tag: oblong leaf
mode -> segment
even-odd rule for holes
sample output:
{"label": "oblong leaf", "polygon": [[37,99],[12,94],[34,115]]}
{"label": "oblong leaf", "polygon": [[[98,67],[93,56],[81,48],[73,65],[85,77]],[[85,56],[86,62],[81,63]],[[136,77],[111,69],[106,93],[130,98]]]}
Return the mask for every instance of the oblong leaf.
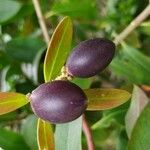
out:
{"label": "oblong leaf", "polygon": [[30,115],[27,115],[29,116],[25,118],[22,123],[21,128],[21,132],[20,132],[23,138],[27,144],[30,148],[30,150],[38,150],[37,140],[36,136],[37,138],[37,132],[36,130],[38,119],[34,114]]}
{"label": "oblong leaf", "polygon": [[18,1],[10,0],[0,0],[0,15],[1,13],[0,18],[0,23],[3,23],[7,21],[17,14],[17,13],[20,9],[22,5]]}
{"label": "oblong leaf", "polygon": [[54,150],[54,137],[52,128],[51,124],[43,120],[39,119],[38,118],[37,133],[37,138],[39,150]]}
{"label": "oblong leaf", "polygon": [[100,120],[93,124],[91,128],[94,130],[96,129],[103,128],[106,126],[108,126],[108,125],[110,121],[111,120],[112,120],[116,117],[122,116],[122,113],[123,115],[126,111],[126,109],[122,109],[124,110],[119,110],[111,113],[101,118]]}
{"label": "oblong leaf", "polygon": [[14,60],[21,62],[30,63],[32,63],[36,57],[36,56],[39,52],[44,50],[45,48],[45,43],[41,40],[37,38],[29,37],[28,38],[22,37],[24,38],[21,37],[17,38],[13,38],[11,41],[7,42],[6,47],[6,54]]}
{"label": "oblong leaf", "polygon": [[150,141],[149,143],[150,135],[150,131],[149,133],[150,127],[150,103],[148,103],[146,107],[145,107],[137,121],[137,123],[136,123],[134,128],[132,132],[131,138],[128,145],[128,150],[149,150],[150,146]]}
{"label": "oblong leaf", "polygon": [[30,150],[30,149],[26,143],[21,135],[15,132],[12,132],[12,131],[1,128],[0,129],[0,150]]}
{"label": "oblong leaf", "polygon": [[132,97],[131,102],[131,104],[126,115],[125,120],[125,125],[127,134],[129,138],[130,138],[133,128],[136,122],[142,111],[146,105],[149,101],[148,97],[146,95],[138,86],[134,86]]}
{"label": "oblong leaf", "polygon": [[[113,60],[111,64],[110,63],[111,68],[115,74],[121,77],[121,78],[124,77],[132,82],[132,83],[141,84],[149,85],[150,84],[150,80],[149,76],[150,72],[149,65],[150,67],[150,58],[145,55],[138,50],[132,47],[125,44],[124,44],[122,49],[119,52]],[[123,70],[122,68],[123,65]]]}
{"label": "oblong leaf", "polygon": [[58,25],[53,34],[50,41],[47,51],[44,63],[44,77],[46,82],[47,82],[56,78],[60,72],[60,71],[64,64],[66,60],[68,53],[69,53],[72,39],[72,22],[70,18],[69,17],[65,17]]}
{"label": "oblong leaf", "polygon": [[56,126],[55,139],[56,150],[81,150],[81,141],[82,121],[82,117],[79,117],[79,118],[71,122],[63,124],[59,124]]}
{"label": "oblong leaf", "polygon": [[126,44],[122,44],[125,52],[126,52],[127,55],[129,59],[133,59],[131,60],[135,62],[135,63],[146,71],[148,72],[146,73],[150,73],[150,70],[148,66],[150,65],[150,58],[147,56],[143,54],[134,48],[129,46]]}
{"label": "oblong leaf", "polygon": [[87,96],[89,103],[88,101],[88,106],[87,110],[103,110],[113,108],[118,106],[124,103],[128,100],[129,100],[130,96],[130,93],[126,92],[128,91],[118,89],[88,89],[84,90],[84,91]]}
{"label": "oblong leaf", "polygon": [[27,95],[19,94],[21,93],[7,92],[0,92],[0,115],[13,111],[25,105],[29,102],[26,96]]}
{"label": "oblong leaf", "polygon": [[58,1],[52,4],[55,4],[53,5],[52,6],[50,12],[47,13],[46,17],[50,17],[54,15],[67,15],[73,17],[71,18],[75,18],[83,20],[85,19],[86,20],[92,20],[96,19],[97,13],[98,15],[96,7],[96,1],[90,0],[86,0],[78,1],[80,0],[75,0],[73,1]]}

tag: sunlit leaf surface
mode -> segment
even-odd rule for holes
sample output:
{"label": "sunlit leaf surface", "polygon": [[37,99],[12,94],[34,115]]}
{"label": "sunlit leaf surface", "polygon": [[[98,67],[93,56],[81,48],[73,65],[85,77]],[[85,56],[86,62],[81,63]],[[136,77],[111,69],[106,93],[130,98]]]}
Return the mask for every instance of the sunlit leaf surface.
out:
{"label": "sunlit leaf surface", "polygon": [[45,81],[47,82],[56,78],[59,74],[65,62],[67,57],[70,50],[72,38],[72,22],[70,18],[69,17],[65,17],[58,25],[53,34],[50,41],[47,51],[44,63],[44,73]]}
{"label": "sunlit leaf surface", "polygon": [[130,96],[132,96],[128,92],[124,90],[114,89],[88,89],[84,90],[84,91],[87,96],[88,100],[88,106],[87,110],[103,110],[113,108],[118,106],[124,103],[128,100],[129,100]]}
{"label": "sunlit leaf surface", "polygon": [[39,119],[38,118],[37,133],[37,138],[39,150],[54,150],[54,137],[51,124],[43,120]]}
{"label": "sunlit leaf surface", "polygon": [[29,102],[25,95],[19,93],[7,92],[0,92],[0,115],[13,111],[25,105]]}

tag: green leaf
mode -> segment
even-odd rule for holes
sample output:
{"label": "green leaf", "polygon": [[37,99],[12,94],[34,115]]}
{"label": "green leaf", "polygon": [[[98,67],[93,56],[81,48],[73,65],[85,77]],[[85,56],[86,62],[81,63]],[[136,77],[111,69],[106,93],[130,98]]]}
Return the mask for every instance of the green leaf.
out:
{"label": "green leaf", "polygon": [[29,38],[17,38],[13,39],[7,43],[6,47],[6,51],[7,55],[11,57],[12,59],[17,60],[20,62],[23,62],[32,63],[35,58],[37,53],[45,48],[45,43],[39,39],[35,38],[27,37]]}
{"label": "green leaf", "polygon": [[101,118],[103,119],[101,119],[94,124],[93,123],[92,128],[93,130],[103,128],[109,126],[112,120],[114,120],[115,116],[116,118],[122,116],[120,117],[124,116],[121,114],[124,114],[126,111],[126,109],[122,109],[124,110],[119,110],[115,112],[113,112],[103,117]]}
{"label": "green leaf", "polygon": [[3,23],[7,21],[17,14],[21,7],[21,4],[19,2],[12,0],[0,0],[0,15],[1,13],[0,18],[0,23]]}
{"label": "green leaf", "polygon": [[116,150],[126,150],[127,148],[128,140],[125,130],[121,130],[120,133],[120,134],[117,141],[116,146]]}
{"label": "green leaf", "polygon": [[149,143],[150,135],[150,131],[149,133],[150,127],[150,103],[148,103],[148,104],[144,109],[136,123],[134,128],[132,132],[131,138],[128,145],[128,150],[148,150],[150,147],[150,141]]}
{"label": "green leaf", "polygon": [[2,51],[0,51],[0,70],[1,70],[5,67],[10,64],[10,61],[6,54],[7,53],[5,53]]}
{"label": "green leaf", "polygon": [[32,149],[34,150],[38,150],[37,141],[37,137],[36,139],[37,135],[36,129],[37,125],[37,117],[36,119],[35,115],[29,115],[28,117],[24,119],[21,127],[21,134],[23,137],[25,141],[30,148],[32,150]]}
{"label": "green leaf", "polygon": [[[146,85],[150,84],[150,77],[149,79],[150,70],[149,65],[150,67],[150,58],[146,56],[140,52],[136,49],[132,47],[125,44],[124,43],[122,51],[120,51],[115,59],[114,58],[111,64],[111,67],[113,71],[114,72],[118,75],[122,77],[122,76],[126,78],[132,82],[138,84],[146,84]],[[123,70],[122,68],[123,66]]]}
{"label": "green leaf", "polygon": [[29,102],[25,95],[19,93],[7,92],[0,92],[0,115],[5,114],[9,112],[13,111],[25,105]]}
{"label": "green leaf", "polygon": [[135,63],[146,71],[148,72],[146,73],[150,73],[150,67],[149,69],[150,62],[150,58],[141,53],[137,50],[132,47],[129,46],[125,44],[123,44],[124,51],[125,51],[129,59],[130,59],[135,62]]}
{"label": "green leaf", "polygon": [[125,39],[125,42],[129,44],[130,45],[131,45],[136,48],[142,47],[141,46],[139,35],[139,32],[138,32],[134,30],[130,35],[131,36],[127,36],[129,37]]}
{"label": "green leaf", "polygon": [[140,26],[140,31],[149,36],[150,34],[150,21],[145,21],[147,22],[143,22]]}
{"label": "green leaf", "polygon": [[57,125],[56,127],[55,136],[55,140],[56,150],[81,150],[81,133],[80,129],[82,128],[82,117],[79,118],[69,123]]}
{"label": "green leaf", "polygon": [[[115,131],[111,128],[110,127],[106,128],[100,128],[96,130],[92,130],[92,134],[94,142],[95,148],[97,150],[104,150],[102,149],[103,145],[106,145],[106,141],[111,140],[111,138],[110,140],[112,133]],[[86,146],[87,147],[87,146],[86,138],[85,140],[84,138],[83,144],[83,146],[85,142]],[[86,147],[86,150],[88,149]],[[85,150],[84,148],[83,150]]]}
{"label": "green leaf", "polygon": [[96,18],[97,14],[97,12],[96,1],[94,0],[81,0],[83,1],[77,0],[69,0],[65,1],[59,1],[55,3],[54,4],[51,9],[51,11],[45,16],[50,17],[54,15],[59,15],[61,14],[69,16],[74,18],[83,19],[91,19],[91,20]]}
{"label": "green leaf", "polygon": [[[38,71],[39,67],[43,52],[44,48],[42,51],[42,49],[36,53],[33,59],[35,60],[31,60],[34,62],[32,63],[23,63],[21,64],[21,68],[23,72],[29,79],[33,81],[36,86],[38,83]],[[29,85],[30,87],[30,84]]]}
{"label": "green leaf", "polygon": [[51,124],[43,120],[39,119],[38,118],[37,133],[38,146],[40,150],[54,150],[54,137]]}
{"label": "green leaf", "polygon": [[126,115],[125,119],[126,131],[129,138],[130,138],[133,128],[136,122],[142,111],[146,105],[149,101],[148,97],[146,95],[138,86],[134,86],[133,94],[132,95],[131,104],[129,109]]}
{"label": "green leaf", "polygon": [[[92,130],[99,129],[108,128],[114,124],[114,122],[118,122],[116,123],[119,124],[122,126],[123,125],[124,127],[125,122],[124,118],[125,118],[126,113],[129,107],[129,100],[128,102],[115,108],[102,111],[97,111],[100,112],[104,115],[100,116],[99,115],[99,119],[98,117],[96,121],[97,121],[97,122],[93,124],[91,128],[94,129]],[[87,111],[90,113],[92,112]]]}
{"label": "green leaf", "polygon": [[92,82],[90,79],[83,78],[85,79],[81,78],[75,78],[71,81],[76,84],[80,87],[84,89],[89,88]]}
{"label": "green leaf", "polygon": [[124,103],[128,100],[129,100],[130,96],[130,93],[126,92],[128,91],[117,89],[88,89],[84,90],[84,91],[87,96],[89,103],[88,101],[88,106],[87,110],[93,111],[94,110],[103,110],[113,108],[118,106]]}
{"label": "green leaf", "polygon": [[30,150],[30,149],[25,142],[22,137],[22,136],[17,133],[11,132],[13,131],[9,131],[5,129],[0,128],[0,147],[4,149],[5,150]]}
{"label": "green leaf", "polygon": [[70,50],[72,38],[72,22],[70,18],[69,17],[65,17],[58,25],[53,34],[50,41],[49,46],[47,50],[47,51],[44,63],[44,73],[45,81],[47,82],[56,78],[60,72],[66,60],[68,54]]}
{"label": "green leaf", "polygon": [[[23,1],[23,4],[20,10],[17,14],[14,19],[18,19],[17,20],[21,18],[25,18],[26,17],[31,18],[32,15],[35,11],[32,1]],[[33,21],[34,23],[34,18]]]}
{"label": "green leaf", "polygon": [[6,123],[9,121],[12,121],[16,119],[18,114],[16,114],[18,113],[14,111],[3,115],[0,115],[0,122],[2,123],[5,122],[3,123],[7,122]]}

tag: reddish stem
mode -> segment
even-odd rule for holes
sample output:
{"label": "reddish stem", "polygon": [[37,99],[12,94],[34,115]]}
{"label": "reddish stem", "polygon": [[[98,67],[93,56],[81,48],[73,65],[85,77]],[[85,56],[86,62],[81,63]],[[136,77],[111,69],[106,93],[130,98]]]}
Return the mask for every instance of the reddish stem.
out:
{"label": "reddish stem", "polygon": [[94,150],[95,148],[94,147],[94,143],[91,130],[89,126],[85,117],[85,115],[83,115],[83,119],[82,128],[86,138],[88,147],[88,150]]}
{"label": "reddish stem", "polygon": [[150,86],[146,85],[142,85],[141,87],[148,96],[150,96]]}

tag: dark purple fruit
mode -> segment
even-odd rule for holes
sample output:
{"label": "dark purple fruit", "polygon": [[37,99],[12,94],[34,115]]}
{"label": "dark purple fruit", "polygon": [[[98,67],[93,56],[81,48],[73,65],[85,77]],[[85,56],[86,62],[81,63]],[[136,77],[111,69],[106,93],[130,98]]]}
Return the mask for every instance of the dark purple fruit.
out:
{"label": "dark purple fruit", "polygon": [[115,53],[115,45],[112,41],[104,39],[98,38],[94,38],[96,39],[87,40],[82,42],[74,48],[72,53],[71,54],[68,58],[67,63],[66,61],[66,66],[70,75],[77,77],[90,77],[95,75],[104,70],[108,65],[111,61]]}
{"label": "dark purple fruit", "polygon": [[79,87],[73,83],[72,83],[68,81],[62,81],[58,80],[60,81],[54,81],[46,83],[41,85],[32,92],[29,98],[31,103],[31,106],[33,111],[38,117],[51,122],[54,123],[63,123],[67,122],[72,121],[80,116],[85,110],[87,106],[87,100],[86,96],[80,87]]}

